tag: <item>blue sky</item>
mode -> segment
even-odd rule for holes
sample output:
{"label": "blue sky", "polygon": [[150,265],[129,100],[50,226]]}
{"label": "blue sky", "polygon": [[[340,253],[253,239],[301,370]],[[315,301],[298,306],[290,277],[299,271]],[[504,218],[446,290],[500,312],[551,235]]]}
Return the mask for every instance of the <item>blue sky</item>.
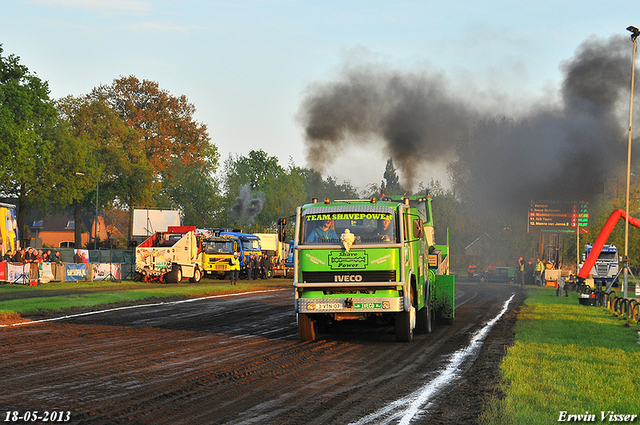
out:
{"label": "blue sky", "polygon": [[[500,1],[337,1],[251,0],[231,1],[90,0],[3,0],[0,9],[0,39],[5,55],[14,54],[33,72],[49,83],[52,98],[86,94],[94,87],[128,75],[155,81],[175,96],[184,94],[197,109],[195,119],[206,124],[213,142],[219,149],[222,162],[230,154],[246,155],[251,149],[262,149],[278,158],[284,167],[292,159],[298,166],[307,166],[303,126],[296,117],[309,86],[334,80],[346,64],[365,60],[406,72],[441,73],[456,91],[501,104],[509,114],[536,102],[553,102],[562,79],[561,64],[572,57],[580,44],[592,38],[603,38],[626,33],[629,25],[640,27],[640,3],[636,1]],[[365,155],[355,150],[342,155],[362,164],[347,167],[339,160],[325,171],[339,180],[348,180],[358,187],[381,180],[387,156],[373,149]],[[427,182],[431,176],[446,181],[443,167],[433,167],[417,180]]]}

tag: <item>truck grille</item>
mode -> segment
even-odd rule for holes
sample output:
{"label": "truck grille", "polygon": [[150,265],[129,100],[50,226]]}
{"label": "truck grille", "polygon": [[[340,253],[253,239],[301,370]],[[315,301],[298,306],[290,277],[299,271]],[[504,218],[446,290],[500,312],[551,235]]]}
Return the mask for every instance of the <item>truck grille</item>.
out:
{"label": "truck grille", "polygon": [[302,272],[302,278],[303,282],[310,283],[343,282],[348,283],[352,281],[351,277],[359,282],[396,282],[396,273],[393,269],[388,271],[363,271],[359,272],[353,271],[336,272],[338,271],[316,272]]}

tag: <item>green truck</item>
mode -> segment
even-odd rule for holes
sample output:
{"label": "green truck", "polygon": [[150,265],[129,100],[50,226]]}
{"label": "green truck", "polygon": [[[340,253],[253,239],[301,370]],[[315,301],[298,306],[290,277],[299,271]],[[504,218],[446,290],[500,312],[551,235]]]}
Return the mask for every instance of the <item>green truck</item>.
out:
{"label": "green truck", "polygon": [[449,274],[449,246],[436,244],[430,197],[428,190],[425,196],[383,197],[379,200],[317,200],[297,208],[294,242],[294,279],[295,307],[301,341],[314,341],[319,326],[331,325],[342,320],[357,320],[383,326],[395,325],[396,340],[408,342],[412,340],[415,332],[429,333],[433,321],[452,324],[454,319],[454,276]]}

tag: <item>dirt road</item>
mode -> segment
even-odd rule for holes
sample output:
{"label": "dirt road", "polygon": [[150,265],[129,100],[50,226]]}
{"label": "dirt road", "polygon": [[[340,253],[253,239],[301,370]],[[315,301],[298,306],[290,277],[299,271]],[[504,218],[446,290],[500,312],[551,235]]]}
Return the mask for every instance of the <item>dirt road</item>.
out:
{"label": "dirt road", "polygon": [[[452,326],[437,325],[431,334],[417,335],[412,343],[396,343],[393,329],[347,326],[332,334],[320,334],[317,343],[299,342],[291,290],[232,296],[127,309],[0,329],[0,420],[4,420],[9,410],[24,416],[25,412],[69,411],[70,420],[64,423],[111,424],[271,424],[422,423],[437,424],[474,423],[486,399],[494,394],[498,365],[513,337],[513,328],[524,293],[512,285],[456,284],[456,320]],[[500,316],[490,328],[485,324]]]}

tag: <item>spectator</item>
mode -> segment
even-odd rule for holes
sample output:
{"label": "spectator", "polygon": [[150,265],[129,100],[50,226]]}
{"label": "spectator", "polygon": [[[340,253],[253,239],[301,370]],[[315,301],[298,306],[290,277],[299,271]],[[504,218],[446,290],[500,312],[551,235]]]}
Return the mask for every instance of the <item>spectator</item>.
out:
{"label": "spectator", "polygon": [[47,250],[43,255],[43,262],[51,262],[52,260],[51,254],[51,250]]}
{"label": "spectator", "polygon": [[4,260],[2,261],[9,262],[13,260],[13,254],[11,250],[9,250],[4,254],[3,259]]}
{"label": "spectator", "polygon": [[254,267],[253,255],[250,255],[248,259],[246,260],[247,270],[247,278],[248,280],[252,280],[253,277]]}
{"label": "spectator", "polygon": [[60,251],[56,251],[54,256],[53,261],[57,264],[61,264],[62,262],[61,258],[60,257]]}
{"label": "spectator", "polygon": [[25,253],[25,249],[23,248],[19,249],[21,250],[17,250],[15,256],[14,254],[13,262],[18,263],[23,263],[25,259],[24,258],[26,254]]}
{"label": "spectator", "polygon": [[267,277],[268,260],[266,254],[263,254],[260,258],[260,278],[262,279],[266,279]]}
{"label": "spectator", "polygon": [[256,280],[258,276],[259,272],[259,266],[257,257],[254,253],[254,255],[251,255],[251,259],[250,261],[252,265],[253,271],[253,280]]}

